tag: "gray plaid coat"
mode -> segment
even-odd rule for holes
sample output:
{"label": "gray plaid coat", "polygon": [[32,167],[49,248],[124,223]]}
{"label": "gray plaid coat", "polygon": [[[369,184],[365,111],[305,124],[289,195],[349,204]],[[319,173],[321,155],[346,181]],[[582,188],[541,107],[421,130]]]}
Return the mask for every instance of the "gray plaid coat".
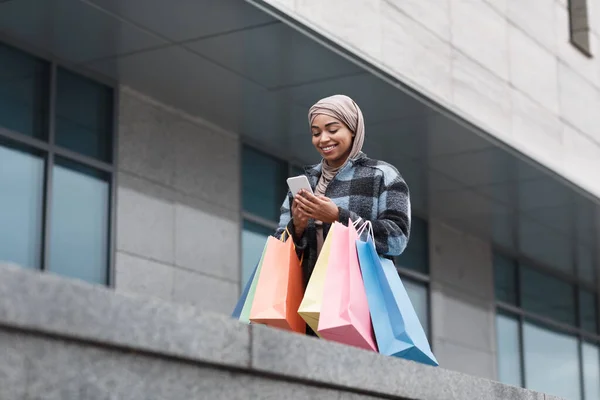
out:
{"label": "gray plaid coat", "polygon": [[[400,255],[406,247],[410,234],[411,218],[411,209],[408,186],[396,168],[385,162],[368,158],[363,152],[354,159],[349,161],[329,184],[325,196],[331,199],[339,208],[339,222],[347,226],[349,220],[356,221],[360,218],[371,221],[377,252],[381,255],[391,257]],[[304,256],[302,265],[305,282],[309,279],[317,260],[317,241],[315,223],[311,220],[302,237],[295,239],[297,253]],[[294,234],[294,226],[290,211],[292,198],[289,192],[281,208],[280,223],[275,235],[279,238],[286,228],[290,233]],[[314,191],[321,173],[321,163],[305,168],[305,172]],[[323,224],[325,238],[332,224]]]}

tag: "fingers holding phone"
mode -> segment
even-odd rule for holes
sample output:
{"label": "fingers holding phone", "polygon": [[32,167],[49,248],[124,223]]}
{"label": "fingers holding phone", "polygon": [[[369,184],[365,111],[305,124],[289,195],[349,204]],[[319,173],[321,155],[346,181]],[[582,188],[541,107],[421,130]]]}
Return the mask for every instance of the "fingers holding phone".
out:
{"label": "fingers holding phone", "polygon": [[303,212],[310,218],[327,223],[333,223],[339,219],[339,210],[337,205],[330,199],[324,196],[316,196],[309,192],[302,189],[295,198],[294,201],[298,203],[299,209]]}
{"label": "fingers holding phone", "polygon": [[297,198],[294,198],[292,205],[292,217],[294,222],[295,234],[297,238],[301,237],[308,225],[309,217],[307,213],[301,209],[300,204]]}

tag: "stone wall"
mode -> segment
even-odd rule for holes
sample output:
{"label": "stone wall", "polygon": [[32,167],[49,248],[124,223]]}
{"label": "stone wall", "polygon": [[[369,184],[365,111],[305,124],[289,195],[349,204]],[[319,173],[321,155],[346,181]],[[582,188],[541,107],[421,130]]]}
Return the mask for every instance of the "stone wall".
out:
{"label": "stone wall", "polygon": [[199,306],[206,310],[228,313],[233,309],[239,293],[240,181],[238,138],[200,120],[191,117],[126,88],[122,88],[120,95],[119,120],[116,257],[115,283],[117,291],[135,292]]}
{"label": "stone wall", "polygon": [[247,326],[224,316],[201,312],[191,306],[170,304],[154,298],[116,293],[108,289],[3,264],[0,268],[0,399],[87,399],[219,399],[333,399],[490,400],[543,400],[552,398],[542,394],[447,370],[415,363],[300,335],[259,326]]}
{"label": "stone wall", "polygon": [[440,364],[447,368],[481,377],[497,379],[496,362],[495,317],[492,253],[490,244],[434,220],[429,223],[430,254],[432,345]]}

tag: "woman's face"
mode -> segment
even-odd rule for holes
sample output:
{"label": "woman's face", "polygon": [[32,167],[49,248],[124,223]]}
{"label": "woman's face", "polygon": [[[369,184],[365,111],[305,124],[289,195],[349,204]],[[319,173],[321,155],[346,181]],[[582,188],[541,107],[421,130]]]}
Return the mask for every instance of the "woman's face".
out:
{"label": "woman's face", "polygon": [[312,142],[317,150],[330,166],[335,168],[343,165],[350,154],[353,143],[353,134],[345,124],[335,118],[321,114],[317,114],[311,126],[312,136]]}

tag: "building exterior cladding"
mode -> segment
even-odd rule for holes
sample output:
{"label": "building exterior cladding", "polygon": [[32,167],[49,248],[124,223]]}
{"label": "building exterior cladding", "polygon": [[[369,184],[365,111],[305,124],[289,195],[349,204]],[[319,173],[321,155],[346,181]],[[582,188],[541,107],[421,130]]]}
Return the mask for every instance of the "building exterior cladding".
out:
{"label": "building exterior cladding", "polygon": [[[478,126],[497,141],[517,150],[590,194],[596,202],[600,196],[600,182],[596,177],[600,164],[600,0],[588,0],[590,58],[570,43],[567,0],[331,0],[268,0],[248,3],[281,13],[282,17],[307,27],[453,113]],[[244,281],[244,226],[251,218],[244,204],[244,155],[248,147],[243,135],[177,108],[169,102],[116,82],[113,88],[117,91],[114,169],[106,168],[114,177],[114,218],[111,284],[117,292],[141,294],[226,314],[232,311]],[[427,267],[407,276],[423,287],[423,308],[433,349],[442,367],[493,380],[503,379],[497,333],[497,290],[495,286],[494,244],[435,218],[426,218],[423,252]],[[599,391],[582,379],[581,388],[565,393],[586,393],[586,400]],[[578,375],[593,374],[593,364],[588,368],[579,349]],[[598,282],[593,284],[596,311]],[[509,383],[523,385],[521,377]],[[529,376],[525,370],[516,375]]]}
{"label": "building exterior cladding", "polygon": [[[272,5],[331,39],[445,106],[471,120],[494,136],[594,194],[600,197],[600,187],[595,175],[600,163],[600,138],[598,109],[600,100],[600,62],[596,56],[600,42],[600,3],[596,0],[588,0],[590,51],[595,56],[587,57],[570,42],[568,0],[539,0],[524,2],[516,0],[478,0],[380,1],[356,0],[348,7],[344,1],[319,2],[308,0],[268,0]],[[335,15],[336,23],[329,22],[330,15]]]}

